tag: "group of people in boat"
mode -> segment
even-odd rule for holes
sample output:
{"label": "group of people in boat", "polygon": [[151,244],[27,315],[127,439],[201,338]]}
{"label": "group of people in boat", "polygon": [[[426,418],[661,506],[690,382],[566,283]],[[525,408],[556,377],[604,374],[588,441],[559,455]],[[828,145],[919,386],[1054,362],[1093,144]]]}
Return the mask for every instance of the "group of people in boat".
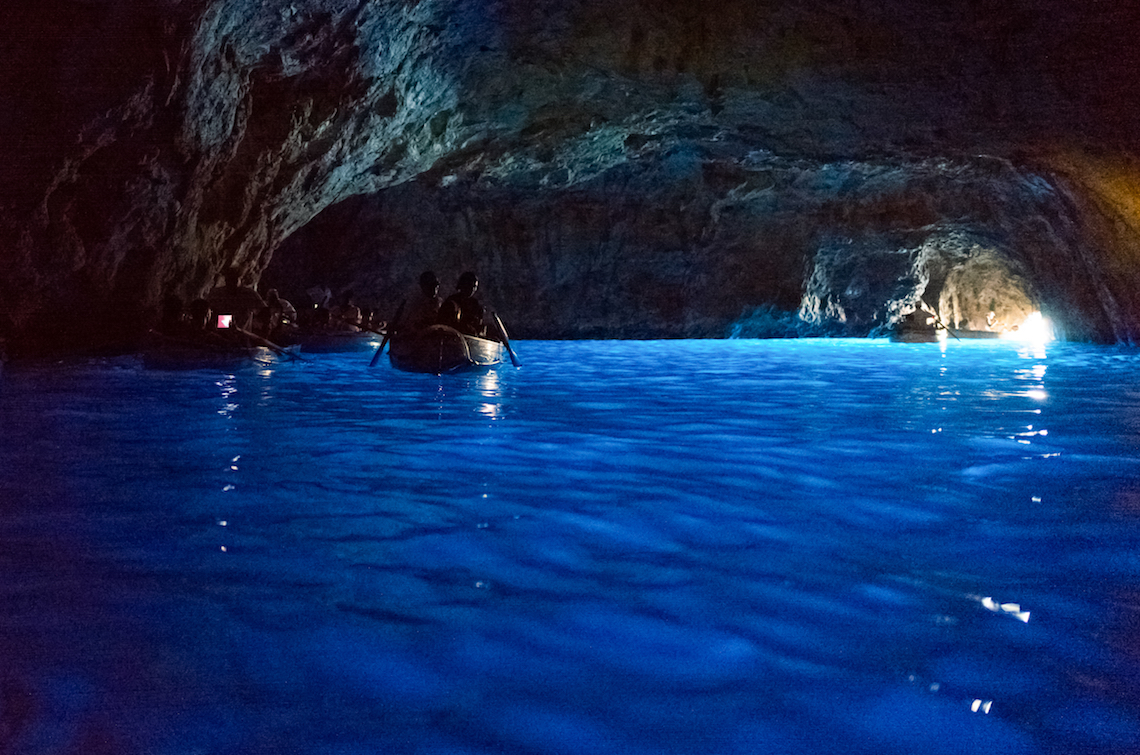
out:
{"label": "group of people in boat", "polygon": [[426,271],[419,277],[419,289],[414,296],[408,314],[399,325],[405,332],[417,332],[437,324],[446,325],[466,334],[483,337],[487,332],[484,308],[475,295],[479,282],[475,273],[468,271],[460,275],[457,282],[456,291],[446,299],[439,297],[440,282],[433,271]]}
{"label": "group of people in boat", "polygon": [[[334,305],[332,292],[326,286],[315,286],[307,291],[312,306],[299,310],[274,289],[267,290],[263,296],[253,287],[243,284],[239,270],[231,267],[223,273],[223,284],[186,306],[176,299],[168,300],[163,310],[161,328],[166,335],[185,336],[230,332],[278,342],[288,342],[298,333],[358,331],[383,332],[387,324],[377,319],[374,310],[363,309],[356,303],[353,291],[344,291]],[[484,308],[475,295],[479,285],[478,277],[470,270],[459,276],[455,292],[444,300],[439,294],[440,281],[433,271],[426,271],[419,277],[419,286],[407,315],[401,318],[400,330],[406,333],[416,332],[438,324],[446,325],[468,335],[485,336],[487,332]]]}
{"label": "group of people in boat", "polygon": [[358,307],[353,290],[348,290],[342,294],[337,303],[333,304],[331,291],[326,286],[315,286],[306,292],[310,298],[311,306],[289,322],[286,327],[298,327],[310,332],[365,331],[379,331],[387,324],[377,319],[375,310]]}
{"label": "group of people in boat", "polygon": [[352,291],[344,292],[337,304],[330,306],[331,294],[327,288],[320,288],[321,295],[313,297],[312,306],[299,312],[292,303],[280,296],[276,289],[268,289],[262,297],[255,288],[242,284],[240,272],[231,268],[223,273],[223,284],[185,306],[177,298],[169,298],[164,305],[160,329],[164,334],[174,336],[218,335],[226,331],[276,342],[289,340],[289,336],[298,330],[317,331],[342,331],[381,330],[386,323],[376,321],[373,310],[363,310],[356,305]]}

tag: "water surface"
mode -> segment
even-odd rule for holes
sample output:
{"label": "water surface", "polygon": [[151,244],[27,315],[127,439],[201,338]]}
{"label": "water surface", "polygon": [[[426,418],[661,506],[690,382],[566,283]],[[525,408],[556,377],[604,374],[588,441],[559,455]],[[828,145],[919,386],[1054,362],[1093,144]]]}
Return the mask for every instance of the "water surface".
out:
{"label": "water surface", "polygon": [[520,342],[521,368],[439,378],[366,367],[370,354],[316,355],[311,360],[232,371],[144,369],[135,359],[9,367],[0,385],[0,752],[27,753],[916,753],[1131,753],[1140,746],[1140,399],[1138,350],[1067,344],[1039,348],[1000,342],[933,344],[803,341]]}

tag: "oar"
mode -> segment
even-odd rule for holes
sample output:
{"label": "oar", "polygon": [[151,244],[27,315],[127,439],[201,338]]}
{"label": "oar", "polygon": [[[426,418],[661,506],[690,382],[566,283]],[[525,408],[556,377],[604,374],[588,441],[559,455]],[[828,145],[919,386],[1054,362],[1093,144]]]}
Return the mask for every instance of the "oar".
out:
{"label": "oar", "polygon": [[513,365],[517,368],[520,367],[520,363],[511,346],[508,335],[502,322],[497,313],[492,313],[501,334],[503,338],[503,342],[507,350]]}
{"label": "oar", "polygon": [[387,330],[384,334],[380,345],[376,351],[370,362],[369,367],[375,366],[379,359],[392,334],[398,326],[398,323],[406,303],[406,298],[400,304],[394,317],[389,321]]}
{"label": "oar", "polygon": [[276,353],[280,356],[287,357],[304,361],[308,361],[298,354],[291,352],[284,348],[256,334],[231,324],[230,329],[241,334]]}
{"label": "oar", "polygon": [[942,327],[957,340],[961,340],[952,330],[941,321],[937,313],[924,302],[921,298],[919,301],[924,311],[926,311],[932,315],[936,323]]}

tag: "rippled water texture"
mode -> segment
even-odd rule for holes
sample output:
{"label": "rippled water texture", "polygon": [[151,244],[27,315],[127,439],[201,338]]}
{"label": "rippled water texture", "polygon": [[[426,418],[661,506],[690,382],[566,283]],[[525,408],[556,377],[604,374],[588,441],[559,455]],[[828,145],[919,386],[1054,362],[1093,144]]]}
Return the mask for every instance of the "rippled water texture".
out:
{"label": "rippled water texture", "polygon": [[899,345],[878,341],[679,341],[675,342],[521,342],[522,369],[440,378],[366,367],[370,354],[333,355],[236,372],[146,370],[133,360],[9,368],[0,380],[0,740],[11,753],[574,753],[908,753],[1131,753],[1140,749],[1140,352],[1069,344],[1043,350],[995,342]]}

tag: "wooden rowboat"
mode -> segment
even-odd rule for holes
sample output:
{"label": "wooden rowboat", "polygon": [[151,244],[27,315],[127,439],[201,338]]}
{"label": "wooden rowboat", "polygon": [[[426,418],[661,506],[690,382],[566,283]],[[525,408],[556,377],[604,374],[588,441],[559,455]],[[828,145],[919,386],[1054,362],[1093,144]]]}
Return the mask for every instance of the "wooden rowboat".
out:
{"label": "wooden rowboat", "polygon": [[901,343],[933,343],[943,341],[947,338],[947,333],[946,329],[903,327],[894,329],[890,332],[889,337],[891,341]]}
{"label": "wooden rowboat", "polygon": [[996,339],[1001,337],[1000,332],[988,331],[948,329],[940,328],[915,328],[901,327],[891,331],[889,337],[891,341],[906,343],[929,343],[945,341],[949,339],[955,340],[978,339]]}
{"label": "wooden rowboat", "polygon": [[498,341],[465,334],[451,327],[443,325],[435,325],[413,334],[397,334],[392,337],[389,348],[389,356],[392,366],[402,371],[437,374],[443,374],[468,369],[494,366],[503,362],[505,351],[504,344]]}
{"label": "wooden rowboat", "polygon": [[299,330],[282,337],[282,345],[298,345],[303,353],[340,353],[370,351],[375,349],[379,339],[374,332],[366,331],[313,331]]}

